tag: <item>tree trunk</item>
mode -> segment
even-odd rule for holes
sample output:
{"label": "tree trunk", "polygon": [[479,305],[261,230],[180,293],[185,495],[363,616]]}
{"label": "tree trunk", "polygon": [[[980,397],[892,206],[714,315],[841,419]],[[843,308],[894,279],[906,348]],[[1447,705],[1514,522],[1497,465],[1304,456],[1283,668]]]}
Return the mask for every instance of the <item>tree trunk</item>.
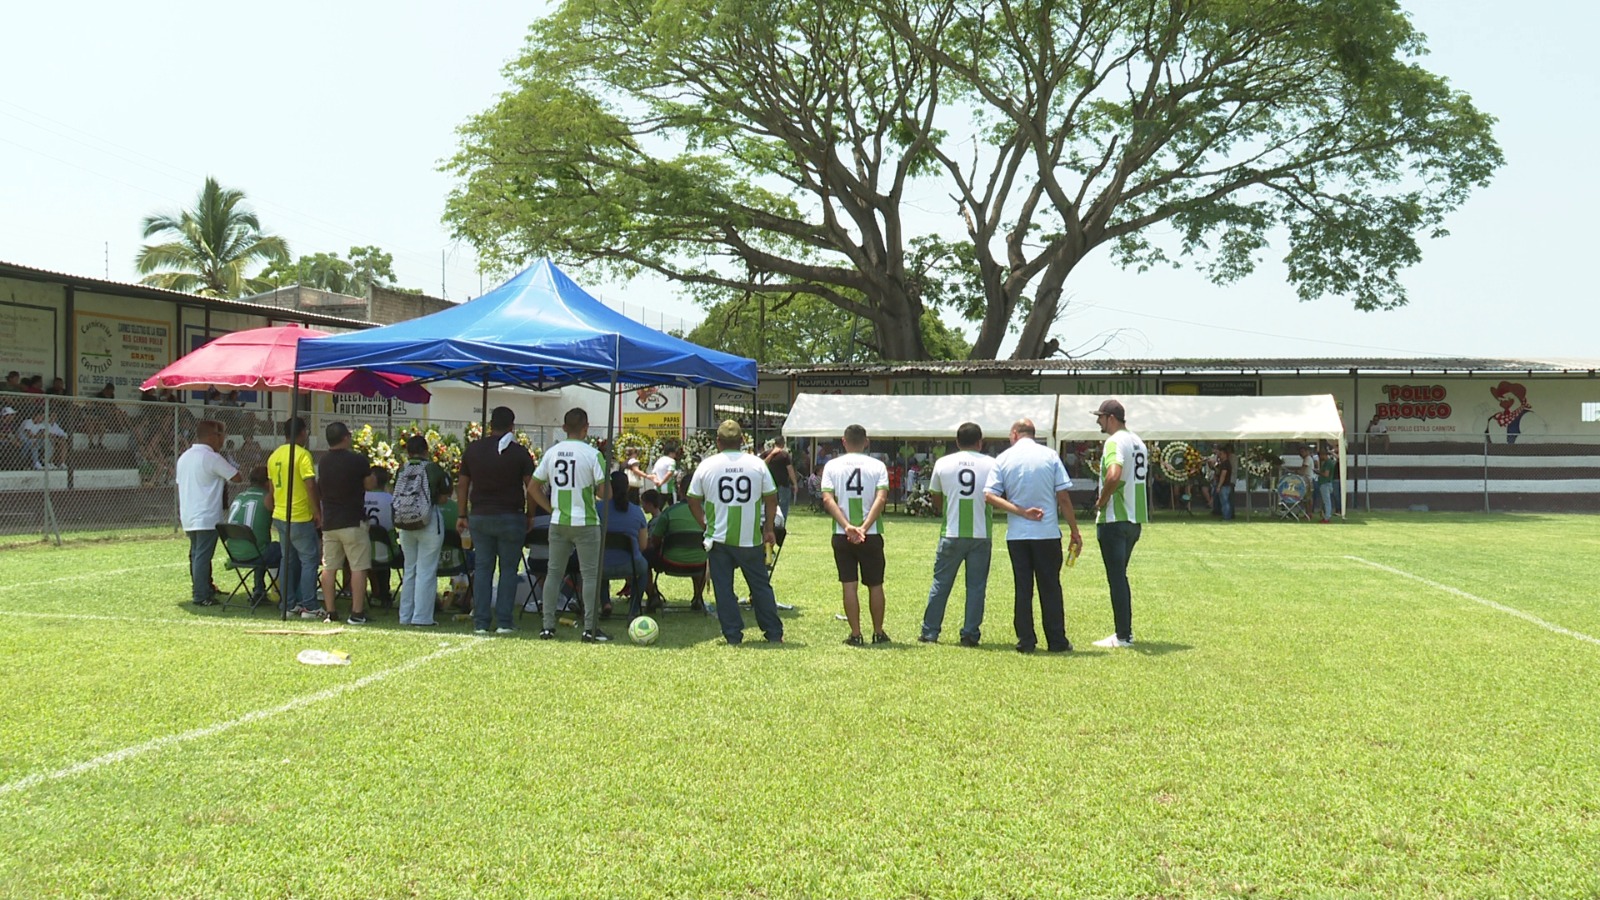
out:
{"label": "tree trunk", "polygon": [[979,333],[969,354],[969,359],[980,360],[992,360],[996,358],[1007,331],[1016,303],[1017,294],[1024,285],[1012,283],[1000,277],[998,267],[984,266],[982,274],[986,297],[985,311]]}
{"label": "tree trunk", "polygon": [[1079,257],[1075,255],[1067,258],[1058,259],[1046,267],[1037,285],[1034,302],[1022,329],[1017,346],[1012,355],[1012,359],[1039,359],[1059,311],[1063,285]]}
{"label": "tree trunk", "polygon": [[922,308],[919,297],[897,288],[884,291],[878,298],[877,313],[873,318],[877,333],[880,358],[891,361],[926,361],[930,356],[923,342],[920,321]]}

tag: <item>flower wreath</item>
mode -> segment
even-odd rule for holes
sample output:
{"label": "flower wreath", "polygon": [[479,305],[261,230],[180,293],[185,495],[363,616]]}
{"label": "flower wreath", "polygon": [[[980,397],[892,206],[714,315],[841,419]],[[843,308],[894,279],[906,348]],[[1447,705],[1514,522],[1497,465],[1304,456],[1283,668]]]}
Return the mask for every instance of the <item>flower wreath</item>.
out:
{"label": "flower wreath", "polygon": [[1157,456],[1162,474],[1172,483],[1182,483],[1199,474],[1203,469],[1203,460],[1200,452],[1184,441],[1171,441],[1162,446]]}

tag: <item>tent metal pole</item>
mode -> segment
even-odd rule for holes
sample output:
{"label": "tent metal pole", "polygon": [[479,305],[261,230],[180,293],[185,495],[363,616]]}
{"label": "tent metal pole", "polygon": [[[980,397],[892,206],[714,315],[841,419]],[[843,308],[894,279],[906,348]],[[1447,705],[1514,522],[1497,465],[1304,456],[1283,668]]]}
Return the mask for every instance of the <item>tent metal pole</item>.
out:
{"label": "tent metal pole", "polygon": [[[298,413],[298,396],[299,372],[297,368],[293,376],[288,420],[284,424],[283,432],[289,444],[288,457],[288,471],[286,480],[285,527],[281,536],[279,581],[280,601],[280,619],[286,621],[289,608],[287,600],[290,573],[288,548],[292,545],[293,511],[296,465],[296,434],[291,425]],[[302,605],[307,598],[300,598]]]}
{"label": "tent metal pole", "polygon": [[488,405],[489,377],[486,371],[483,377],[481,396],[481,420],[480,424],[483,435],[487,435],[489,426],[489,409]]}
{"label": "tent metal pole", "polygon": [[[615,455],[616,426],[620,368],[620,333],[614,336],[613,366],[608,401],[606,450],[602,453],[604,476],[609,487]],[[596,568],[596,582],[593,594],[597,608],[594,613],[597,624],[600,612],[610,597],[600,597],[601,589],[606,583],[604,563],[607,536],[613,501],[601,502],[601,539],[598,543],[598,558]],[[630,597],[630,603],[639,603],[642,610],[643,597]],[[645,586],[639,585],[634,589],[642,591]]]}

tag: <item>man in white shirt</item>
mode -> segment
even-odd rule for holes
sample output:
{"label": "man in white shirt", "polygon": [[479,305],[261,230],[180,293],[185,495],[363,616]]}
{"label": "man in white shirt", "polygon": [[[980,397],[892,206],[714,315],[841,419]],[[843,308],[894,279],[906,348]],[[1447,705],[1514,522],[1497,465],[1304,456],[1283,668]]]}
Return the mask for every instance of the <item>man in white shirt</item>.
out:
{"label": "man in white shirt", "polygon": [[1147,489],[1149,458],[1144,442],[1125,426],[1126,413],[1120,401],[1106,399],[1094,413],[1102,431],[1108,435],[1102,456],[1100,485],[1095,506],[1097,513],[1097,540],[1107,577],[1115,623],[1115,633],[1097,642],[1095,646],[1110,649],[1131,647],[1133,643],[1131,593],[1126,572],[1131,553],[1142,532],[1142,524],[1149,520]]}
{"label": "man in white shirt", "polygon": [[30,457],[33,469],[56,469],[64,466],[56,460],[64,459],[68,435],[60,426],[52,421],[47,413],[41,410],[26,417],[17,430],[23,451]]}
{"label": "man in white shirt", "polygon": [[778,505],[777,488],[766,463],[758,456],[743,452],[743,430],[735,420],[725,420],[717,431],[718,453],[704,459],[693,474],[688,491],[688,508],[702,527],[708,540],[707,566],[714,593],[717,617],[725,638],[731,646],[742,643],[744,625],[734,588],[733,573],[736,566],[743,574],[751,595],[751,605],[758,625],[768,642],[783,643],[783,628],[762,549],[776,544],[774,525]]}
{"label": "man in white shirt", "polygon": [[177,459],[176,468],[181,524],[189,538],[192,602],[198,606],[214,605],[212,582],[212,563],[218,540],[216,526],[225,518],[224,502],[226,481],[240,482],[241,478],[238,470],[218,453],[226,437],[225,427],[216,420],[202,420],[196,425],[196,442]]}
{"label": "man in white shirt", "polygon": [[[586,439],[589,428],[588,413],[579,406],[568,410],[562,423],[567,438],[549,448],[540,460],[528,485],[528,496],[534,506],[552,514],[549,531],[549,560],[564,561],[576,550],[582,579],[584,622],[583,643],[606,643],[611,637],[597,627],[600,608],[599,590],[602,546],[601,514],[596,502],[611,497],[603,457]],[[562,580],[557,571],[556,577],[546,577],[543,587],[541,639],[554,639]]]}
{"label": "man in white shirt", "polygon": [[658,458],[652,467],[650,477],[658,489],[666,498],[668,504],[678,501],[680,495],[678,488],[678,463],[683,457],[683,448],[675,441],[670,440],[664,443],[662,456]]}
{"label": "man in white shirt", "polygon": [[959,639],[963,646],[974,647],[979,645],[992,552],[990,506],[985,502],[984,489],[996,460],[981,453],[983,436],[979,425],[969,422],[961,425],[956,432],[957,452],[941,457],[933,466],[928,488],[936,504],[942,504],[943,523],[934,563],[933,576],[919,641],[935,644],[941,632],[946,606],[958,568],[965,567],[965,616]]}
{"label": "man in white shirt", "polygon": [[1010,433],[1011,446],[999,456],[984,488],[986,503],[1007,513],[1007,546],[1015,582],[1014,625],[1018,639],[1017,652],[1032,653],[1038,644],[1033,615],[1033,595],[1036,582],[1040,599],[1040,618],[1049,652],[1069,652],[1073,649],[1065,630],[1060,572],[1063,562],[1058,512],[1069,524],[1071,552],[1081,549],[1082,539],[1068,491],[1072,483],[1054,449],[1034,442],[1035,425],[1024,417],[1013,424]]}
{"label": "man in white shirt", "polygon": [[832,546],[838,577],[842,587],[843,603],[851,632],[845,643],[851,646],[863,646],[859,609],[859,586],[865,583],[869,594],[869,607],[874,629],[873,644],[887,643],[891,640],[884,630],[886,599],[883,585],[886,565],[879,519],[886,505],[889,488],[888,470],[884,463],[865,454],[869,439],[863,425],[853,424],[845,429],[843,436],[845,453],[829,461],[824,469],[820,484],[824,508],[835,522]]}

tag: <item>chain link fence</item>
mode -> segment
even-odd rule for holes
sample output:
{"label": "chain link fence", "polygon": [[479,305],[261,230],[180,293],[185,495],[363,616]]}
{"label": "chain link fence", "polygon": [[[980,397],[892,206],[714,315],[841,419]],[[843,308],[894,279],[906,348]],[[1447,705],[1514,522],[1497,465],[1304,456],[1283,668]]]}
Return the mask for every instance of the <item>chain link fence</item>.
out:
{"label": "chain link fence", "polygon": [[[136,402],[7,393],[0,397],[0,536],[39,536],[59,540],[62,535],[85,536],[141,530],[177,532],[180,524],[175,468],[178,456],[193,444],[197,423],[208,418],[220,422],[227,432],[222,454],[245,473],[265,462],[270,453],[282,443],[287,411],[174,402]],[[355,416],[303,411],[311,433],[310,447],[314,454],[326,449],[323,435],[327,424],[338,419],[354,429],[372,425],[375,440],[386,441],[415,424],[464,443],[469,422],[450,420],[420,422],[377,416]],[[552,440],[551,429],[536,426],[522,429],[540,447]]]}
{"label": "chain link fence", "polygon": [[[174,466],[179,455],[193,443],[196,423],[207,417],[221,422],[227,431],[222,453],[247,474],[281,444],[287,411],[172,402],[136,402],[0,393],[4,421],[0,421],[0,536],[62,538],[141,530],[175,533],[179,528]],[[1550,435],[1419,441],[1353,433],[1347,436],[1347,478],[1342,487],[1348,510],[1600,511],[1600,449],[1591,436]],[[1240,465],[1234,504],[1241,513],[1270,514],[1279,508],[1278,482],[1285,471],[1302,472],[1303,441],[1267,443],[1237,442],[1232,445]],[[356,429],[371,425],[374,441],[388,441],[393,448],[400,432],[417,424],[465,444],[469,421],[414,422],[386,417],[306,412],[314,454],[325,449],[324,426],[337,419]],[[916,489],[911,463],[916,460],[919,475],[943,447],[937,442],[908,443],[890,441],[873,444],[900,474],[893,499],[897,507],[907,502]],[[830,443],[799,440],[789,446],[800,478],[797,493],[802,504],[811,501],[810,476],[831,448]],[[1157,483],[1152,496],[1158,509],[1204,509],[1209,492],[1174,490]],[[1089,491],[1095,482],[1088,445],[1063,448],[1074,482]],[[691,430],[684,441],[691,449],[685,471],[713,444],[714,431]],[[1280,461],[1270,476],[1250,477],[1244,468],[1252,452]],[[546,447],[562,438],[559,428],[535,426],[522,429],[535,447]],[[660,447],[655,443],[640,461],[648,469]],[[1212,453],[1213,442],[1196,442],[1203,452]]]}

